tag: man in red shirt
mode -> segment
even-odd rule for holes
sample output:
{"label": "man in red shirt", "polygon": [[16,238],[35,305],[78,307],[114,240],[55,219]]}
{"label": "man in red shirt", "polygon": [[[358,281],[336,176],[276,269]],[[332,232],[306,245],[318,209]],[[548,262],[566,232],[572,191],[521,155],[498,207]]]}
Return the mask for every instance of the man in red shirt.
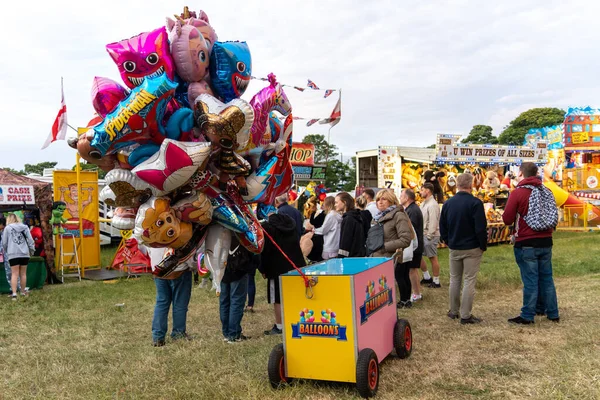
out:
{"label": "man in red shirt", "polygon": [[533,230],[527,223],[523,217],[529,212],[529,200],[532,190],[523,186],[527,185],[536,187],[542,185],[541,177],[537,176],[538,168],[534,163],[527,162],[521,165],[518,177],[519,181],[517,187],[510,195],[503,213],[503,220],[506,225],[515,224],[515,239],[514,250],[516,261],[520,269],[523,286],[523,305],[520,316],[507,320],[511,323],[520,324],[533,324],[535,315],[546,315],[548,319],[554,322],[559,322],[559,317],[556,292],[552,274],[552,249],[553,243],[552,238],[553,228],[542,231]]}

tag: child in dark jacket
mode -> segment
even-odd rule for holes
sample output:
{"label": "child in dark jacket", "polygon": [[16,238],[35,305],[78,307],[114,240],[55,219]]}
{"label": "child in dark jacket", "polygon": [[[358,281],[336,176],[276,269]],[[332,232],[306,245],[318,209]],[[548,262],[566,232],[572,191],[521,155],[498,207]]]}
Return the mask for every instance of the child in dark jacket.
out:
{"label": "child in dark jacket", "polygon": [[360,210],[355,209],[354,199],[347,192],[342,192],[337,195],[335,201],[335,207],[336,211],[343,213],[343,217],[341,225],[340,238],[340,244],[338,254],[338,258],[351,257],[366,257],[366,239],[364,231],[363,219]]}
{"label": "child in dark jacket", "polygon": [[270,304],[274,304],[275,324],[270,330],[265,331],[265,335],[282,334],[282,322],[279,285],[279,276],[293,269],[294,269],[283,253],[294,263],[296,267],[300,268],[306,265],[300,246],[300,240],[297,230],[295,220],[284,214],[271,214],[266,222],[261,225],[269,236],[275,240],[281,251],[272,242],[270,238],[266,235],[264,247],[261,256],[261,263],[259,269],[264,279],[268,279],[267,290],[267,299]]}

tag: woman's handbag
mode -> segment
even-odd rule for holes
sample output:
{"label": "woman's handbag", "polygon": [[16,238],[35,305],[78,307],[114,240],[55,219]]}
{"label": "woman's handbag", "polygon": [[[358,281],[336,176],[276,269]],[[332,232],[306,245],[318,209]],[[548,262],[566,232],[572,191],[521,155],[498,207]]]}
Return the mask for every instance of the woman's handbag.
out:
{"label": "woman's handbag", "polygon": [[418,239],[415,231],[411,223],[412,235],[412,240],[410,245],[402,251],[402,263],[404,263],[412,261],[414,256],[414,252],[418,247]]}

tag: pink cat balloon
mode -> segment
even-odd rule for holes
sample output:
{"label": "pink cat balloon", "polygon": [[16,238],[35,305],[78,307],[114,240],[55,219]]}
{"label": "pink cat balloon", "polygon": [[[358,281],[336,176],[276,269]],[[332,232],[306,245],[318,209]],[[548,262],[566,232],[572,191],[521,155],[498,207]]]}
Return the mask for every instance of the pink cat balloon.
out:
{"label": "pink cat balloon", "polygon": [[174,63],[169,50],[168,38],[165,28],[162,27],[150,32],[140,34],[131,38],[115,43],[108,44],[106,48],[108,52],[118,66],[122,78],[124,82],[130,89],[140,85],[146,77],[155,77],[165,73],[169,79],[174,80]]}
{"label": "pink cat balloon", "polygon": [[129,91],[118,83],[108,78],[102,77],[94,77],[91,92],[92,104],[97,114],[104,117],[115,109],[119,102],[126,98],[129,92]]}

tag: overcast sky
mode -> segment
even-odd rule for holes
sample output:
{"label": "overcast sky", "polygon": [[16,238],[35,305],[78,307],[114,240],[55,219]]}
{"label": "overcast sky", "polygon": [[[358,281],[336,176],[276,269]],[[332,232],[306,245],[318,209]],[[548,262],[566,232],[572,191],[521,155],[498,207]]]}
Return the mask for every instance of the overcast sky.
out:
{"label": "overcast sky", "polygon": [[[26,3],[7,1],[2,6],[1,42],[4,54],[0,69],[0,165],[20,169],[27,163],[58,161],[60,167],[72,168],[76,153],[63,142],[53,143],[47,150],[41,150],[60,104],[60,76],[64,77],[69,124],[82,127],[93,115],[89,91],[94,76],[105,76],[121,82],[118,70],[104,49],[106,44],[163,26],[166,16],[181,12],[184,5],[203,8],[221,40],[247,40],[253,56],[253,75],[263,77],[274,71],[280,82],[305,87],[308,77],[322,88],[343,89],[341,122],[331,130],[331,139],[345,156],[382,145],[426,146],[434,143],[436,133],[466,134],[474,124],[490,124],[496,135],[521,112],[533,107],[600,106],[600,82],[597,77],[600,1],[505,1],[501,2],[473,1],[313,1],[207,1],[203,2],[108,0],[90,2],[85,0],[30,1]],[[337,93],[324,100],[321,93],[286,89],[296,116],[311,118],[328,117],[337,99]],[[327,125],[305,126],[305,122],[297,121],[293,135],[298,142],[308,133],[327,133]],[[254,81],[244,96],[248,101],[265,83]]]}

